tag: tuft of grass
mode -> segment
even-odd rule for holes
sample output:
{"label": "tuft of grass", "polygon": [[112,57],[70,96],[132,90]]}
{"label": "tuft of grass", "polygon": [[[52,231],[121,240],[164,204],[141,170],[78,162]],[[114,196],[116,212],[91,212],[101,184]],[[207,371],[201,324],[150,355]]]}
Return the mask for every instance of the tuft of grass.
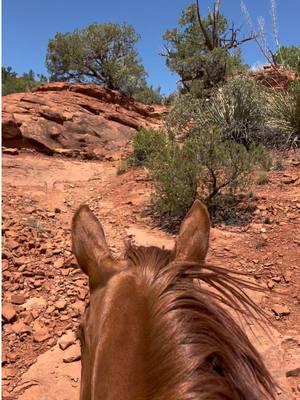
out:
{"label": "tuft of grass", "polygon": [[268,122],[271,128],[280,132],[279,134],[283,146],[294,147],[298,147],[300,140],[300,80],[297,80],[292,84],[288,90],[284,91],[270,92],[267,97],[268,115]]}
{"label": "tuft of grass", "polygon": [[283,171],[284,169],[284,168],[283,164],[281,160],[276,160],[273,167],[273,170],[278,171]]}
{"label": "tuft of grass", "polygon": [[34,218],[29,218],[28,221],[28,225],[32,228],[36,230],[38,232],[42,232],[44,229],[44,227],[42,223],[38,220]]}
{"label": "tuft of grass", "polygon": [[267,246],[267,245],[266,241],[262,240],[258,240],[256,243],[255,248],[258,250],[263,248]]}
{"label": "tuft of grass", "polygon": [[116,173],[117,175],[121,175],[127,172],[128,170],[128,161],[125,159],[123,159],[119,161],[117,167]]}
{"label": "tuft of grass", "polygon": [[257,185],[265,185],[269,183],[270,181],[268,175],[265,171],[260,171],[256,181]]}

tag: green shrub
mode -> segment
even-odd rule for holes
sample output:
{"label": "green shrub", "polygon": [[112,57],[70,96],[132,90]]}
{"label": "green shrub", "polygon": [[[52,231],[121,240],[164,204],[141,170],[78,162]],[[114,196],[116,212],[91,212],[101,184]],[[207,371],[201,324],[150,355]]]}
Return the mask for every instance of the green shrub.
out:
{"label": "green shrub", "polygon": [[288,146],[298,146],[300,139],[300,79],[299,81],[294,82],[287,91],[277,91],[269,92],[267,104],[268,106],[268,124],[276,133],[278,145]]}
{"label": "green shrub", "polygon": [[33,71],[31,69],[28,73],[24,73],[22,76],[18,76],[16,72],[10,67],[2,67],[2,95],[7,95],[13,93],[27,92],[32,90],[34,87],[38,86],[42,83],[47,82],[47,78],[45,76],[37,74],[37,81]]}
{"label": "green shrub", "polygon": [[265,112],[264,101],[265,91],[259,84],[252,80],[242,77],[238,77],[231,80],[221,88],[217,90],[209,103],[208,101],[207,114],[208,122],[213,124],[220,129],[225,139],[233,140],[248,147],[251,143],[263,143],[264,141],[261,135],[265,117]]}
{"label": "green shrub", "polygon": [[300,72],[300,46],[281,46],[278,50],[274,55],[275,61],[279,64],[283,66],[285,68],[290,68],[296,72]]}
{"label": "green shrub", "polygon": [[190,95],[181,96],[177,100],[167,120],[167,126],[170,136],[178,138],[187,137],[198,131],[206,129],[213,125],[219,129],[224,139],[228,139],[233,140],[248,147],[253,143],[264,143],[263,130],[266,112],[264,104],[265,90],[262,86],[251,80],[244,77],[237,77],[229,81],[223,86],[213,92],[212,96],[208,99],[197,99]]}
{"label": "green shrub", "polygon": [[191,137],[186,141],[185,146],[193,162],[199,166],[199,171],[198,184],[201,196],[204,200],[209,205],[215,197],[221,193],[233,193],[239,190],[247,189],[251,182],[251,172],[258,167],[265,169],[270,168],[270,160],[262,146],[258,146],[253,144],[247,149],[244,145],[237,143],[233,140],[224,140],[222,134],[218,128],[210,128]]}
{"label": "green shrub", "polygon": [[159,217],[161,225],[172,229],[177,226],[181,219],[186,213],[192,204],[197,194],[197,185],[198,167],[190,157],[189,153],[185,148],[181,149],[178,144],[168,140],[162,148],[160,152],[153,156],[149,163],[150,174],[154,182],[155,191],[152,196],[152,205],[156,215]]}
{"label": "green shrub", "polygon": [[164,147],[166,143],[166,139],[164,133],[157,131],[153,130],[149,130],[142,128],[135,135],[133,139],[133,153],[130,159],[130,163],[137,166],[146,164],[151,157],[152,157]]}
{"label": "green shrub", "polygon": [[155,191],[152,199],[155,212],[160,218],[161,225],[173,228],[185,214],[197,195],[211,208],[216,208],[220,194],[234,194],[239,190],[248,189],[251,182],[252,171],[257,167],[264,168],[269,168],[269,159],[261,146],[251,145],[248,151],[244,145],[228,140],[224,140],[220,131],[216,128],[211,128],[188,137],[181,149],[178,144],[171,140],[167,141],[164,147],[150,159],[148,164],[151,176],[154,182]]}
{"label": "green shrub", "polygon": [[183,140],[191,135],[196,131],[203,128],[206,123],[204,107],[202,100],[196,98],[190,94],[184,94],[186,95],[181,95],[175,98],[172,109],[168,115],[166,121],[166,126],[168,134],[171,139]]}
{"label": "green shrub", "polygon": [[151,86],[145,85],[139,89],[135,90],[137,91],[133,94],[134,99],[141,102],[145,104],[162,104],[164,99],[163,95],[160,93],[161,89],[160,87],[156,88],[156,89],[150,85]]}

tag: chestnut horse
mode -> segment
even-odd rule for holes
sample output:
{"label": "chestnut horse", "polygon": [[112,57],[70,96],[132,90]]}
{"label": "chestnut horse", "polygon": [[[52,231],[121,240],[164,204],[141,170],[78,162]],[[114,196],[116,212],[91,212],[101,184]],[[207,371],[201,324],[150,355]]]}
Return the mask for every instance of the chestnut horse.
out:
{"label": "chestnut horse", "polygon": [[89,276],[90,300],[80,327],[80,336],[82,351],[81,400],[231,400],[252,400],[275,399],[275,385],[259,354],[228,311],[228,306],[245,314],[259,312],[258,308],[245,293],[243,289],[249,287],[249,283],[237,273],[218,267],[206,265],[204,261],[208,248],[210,225],[209,215],[204,205],[197,199],[181,225],[174,249],[170,251],[154,247],[137,247],[128,245],[124,260],[114,260],[109,250],[101,224],[87,206],[81,206],[73,217],[72,228],[73,251],[81,268]]}

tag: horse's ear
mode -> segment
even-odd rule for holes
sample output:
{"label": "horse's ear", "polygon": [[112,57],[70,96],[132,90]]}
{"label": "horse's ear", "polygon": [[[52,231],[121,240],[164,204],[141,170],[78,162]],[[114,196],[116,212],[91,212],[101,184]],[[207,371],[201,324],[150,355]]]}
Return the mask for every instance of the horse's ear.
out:
{"label": "horse's ear", "polygon": [[195,200],[195,201],[182,222],[178,236],[176,240],[175,249],[174,249],[176,261],[187,261],[200,262],[205,260],[208,249],[210,226],[210,218],[206,207],[200,200]]}
{"label": "horse's ear", "polygon": [[104,286],[110,278],[113,275],[117,272],[115,268],[116,264],[111,255],[107,244],[102,226],[94,214],[90,210],[88,206],[82,205],[76,212],[72,221],[72,246],[73,252],[83,272],[87,274],[89,278],[90,290],[100,286]]}

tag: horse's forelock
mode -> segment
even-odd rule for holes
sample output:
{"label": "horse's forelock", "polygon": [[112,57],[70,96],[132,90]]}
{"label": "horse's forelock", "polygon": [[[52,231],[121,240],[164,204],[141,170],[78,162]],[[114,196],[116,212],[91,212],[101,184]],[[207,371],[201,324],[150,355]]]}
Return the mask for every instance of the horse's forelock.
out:
{"label": "horse's forelock", "polygon": [[151,299],[149,322],[150,326],[148,365],[147,373],[150,386],[150,398],[199,399],[221,399],[252,400],[275,399],[274,391],[275,385],[260,356],[233,318],[220,303],[228,306],[243,314],[260,316],[259,309],[244,292],[243,288],[259,289],[255,285],[251,285],[239,275],[217,267],[185,262],[172,262],[172,252],[154,247],[142,247],[128,246],[126,256],[130,266],[136,268],[141,279],[146,278],[147,297]]}

